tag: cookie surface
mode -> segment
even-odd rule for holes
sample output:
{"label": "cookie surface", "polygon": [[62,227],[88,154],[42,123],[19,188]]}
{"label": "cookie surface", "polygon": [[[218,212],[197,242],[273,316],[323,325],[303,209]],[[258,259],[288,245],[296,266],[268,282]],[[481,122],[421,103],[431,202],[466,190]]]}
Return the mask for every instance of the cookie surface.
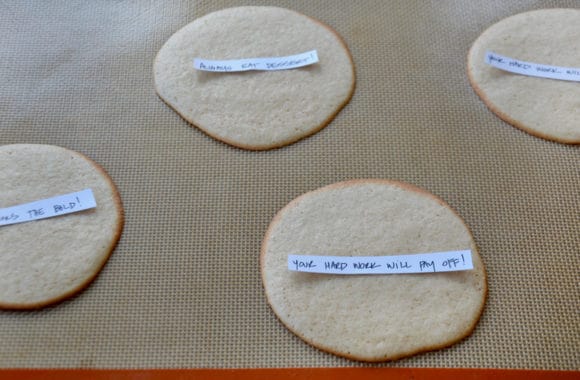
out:
{"label": "cookie surface", "polygon": [[580,83],[526,76],[506,72],[488,65],[483,61],[487,50],[515,59],[541,64],[565,67],[580,67],[580,46],[577,42],[580,38],[580,9],[544,9],[519,14],[502,20],[488,28],[474,43],[468,55],[468,76],[473,87],[492,112],[505,121],[535,136],[563,143],[576,144],[580,143]]}
{"label": "cookie surface", "polygon": [[[214,138],[237,147],[253,150],[263,150],[284,146],[317,132],[329,123],[352,96],[355,81],[354,70],[350,53],[339,36],[327,26],[307,16],[283,8],[250,6],[220,10],[197,19],[171,36],[158,53],[154,67],[155,84],[158,95],[186,120]],[[319,63],[297,69],[274,71],[255,71],[220,73],[198,71],[193,68],[193,58],[220,60],[266,57],[283,57],[317,49]]]}
{"label": "cookie surface", "polygon": [[[304,194],[291,202],[276,215],[267,232],[262,246],[261,267],[264,289],[271,308],[285,326],[305,341],[322,350],[355,360],[370,361],[392,360],[430,350],[448,346],[469,335],[474,328],[483,310],[487,288],[484,268],[470,232],[461,219],[443,201],[420,189],[404,183],[380,180],[355,180],[335,184]],[[287,258],[289,254],[327,255],[332,256],[375,256],[438,252],[471,248],[474,268],[468,271],[422,274],[371,275],[335,275],[293,272],[287,269]]]}
{"label": "cookie surface", "polygon": [[51,218],[10,225],[0,226],[0,308],[29,309],[41,307],[60,301],[77,293],[91,282],[106,262],[120,237],[123,225],[123,210],[118,192],[110,178],[101,167],[83,155],[67,149],[50,145],[17,144],[0,146],[0,209],[49,198],[91,188],[97,204],[96,208]]}

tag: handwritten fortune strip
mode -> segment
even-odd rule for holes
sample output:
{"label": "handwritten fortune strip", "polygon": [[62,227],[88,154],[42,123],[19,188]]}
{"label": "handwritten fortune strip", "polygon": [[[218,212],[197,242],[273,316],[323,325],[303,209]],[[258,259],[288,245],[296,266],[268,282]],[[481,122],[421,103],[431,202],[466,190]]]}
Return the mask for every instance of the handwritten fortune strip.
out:
{"label": "handwritten fortune strip", "polygon": [[28,203],[0,209],[0,226],[21,223],[36,220],[54,217],[56,216],[78,212],[96,207],[96,202],[91,188],[80,191]]}
{"label": "handwritten fortune strip", "polygon": [[362,274],[393,274],[447,272],[469,270],[473,269],[471,250],[461,250],[444,252],[388,256],[362,256],[358,257],[342,256],[293,255],[288,255],[288,269],[294,271],[316,273],[351,275]]}
{"label": "handwritten fortune strip", "polygon": [[522,75],[547,78],[568,81],[575,81],[580,82],[580,68],[564,67],[538,64],[536,63],[523,61],[508,57],[489,51],[485,54],[485,62],[493,67],[506,71]]}
{"label": "handwritten fortune strip", "polygon": [[271,71],[292,69],[307,66],[319,62],[318,56],[316,50],[309,51],[295,55],[280,57],[253,58],[230,60],[211,60],[200,58],[194,58],[194,68],[201,71],[220,72],[237,72],[255,70]]}

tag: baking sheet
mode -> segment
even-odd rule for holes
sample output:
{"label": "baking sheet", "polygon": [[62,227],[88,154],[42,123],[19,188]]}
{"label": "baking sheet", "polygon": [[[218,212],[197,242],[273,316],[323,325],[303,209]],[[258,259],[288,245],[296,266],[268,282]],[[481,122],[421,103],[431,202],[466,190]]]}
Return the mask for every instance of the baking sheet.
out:
{"label": "baking sheet", "polygon": [[[259,272],[259,247],[272,216],[289,201],[304,192],[338,181],[356,178],[388,178],[406,181],[435,193],[454,207],[472,229],[488,272],[489,296],[484,314],[472,336],[451,348],[374,366],[578,369],[580,362],[579,274],[580,233],[580,153],[578,147],[540,140],[508,125],[490,113],[470,87],[465,74],[466,54],[472,42],[491,24],[518,12],[547,7],[578,7],[577,1],[426,1],[316,1],[128,1],[104,2],[57,1],[36,2],[0,1],[0,144],[37,143],[58,145],[84,153],[102,165],[117,183],[125,205],[126,227],[118,247],[97,280],[77,297],[55,306],[32,312],[0,311],[0,368],[223,368],[368,366],[318,351],[297,338],[280,324],[265,302]],[[156,96],[151,72],[154,56],[170,35],[195,18],[224,7],[251,4],[283,6],[307,14],[335,28],[350,48],[356,65],[357,85],[353,98],[328,127],[312,137],[282,149],[252,153],[217,142],[185,122]]]}

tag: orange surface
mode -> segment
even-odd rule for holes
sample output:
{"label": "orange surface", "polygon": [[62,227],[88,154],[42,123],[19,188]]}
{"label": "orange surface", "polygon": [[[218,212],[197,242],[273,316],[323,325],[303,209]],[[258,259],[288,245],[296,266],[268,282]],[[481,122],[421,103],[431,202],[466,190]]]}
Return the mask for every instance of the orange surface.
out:
{"label": "orange surface", "polygon": [[559,379],[563,380],[574,379],[580,379],[580,372],[576,371],[505,370],[497,369],[446,369],[424,368],[299,368],[285,369],[184,369],[132,370],[54,369],[10,369],[0,370],[0,379],[14,379],[23,380],[32,379],[65,380],[80,379],[103,380],[117,379],[124,380],[150,380],[213,379],[221,380],[238,379],[274,379],[278,380],[293,379],[304,379],[315,380],[319,379],[350,380],[358,378],[366,380],[385,379],[393,380],[444,379],[459,379],[466,380],[489,379],[506,379],[510,380],[523,379],[530,380]]}

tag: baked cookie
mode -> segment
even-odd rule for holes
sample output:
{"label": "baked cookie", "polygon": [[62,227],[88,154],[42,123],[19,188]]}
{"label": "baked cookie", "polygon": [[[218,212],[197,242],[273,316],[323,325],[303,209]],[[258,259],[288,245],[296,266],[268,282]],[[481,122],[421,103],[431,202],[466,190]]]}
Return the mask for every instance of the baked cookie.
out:
{"label": "baked cookie", "polygon": [[[275,216],[264,238],[261,253],[261,274],[266,295],[271,308],[285,326],[308,343],[322,350],[347,358],[370,362],[392,360],[422,352],[446,347],[462,339],[472,332],[483,310],[487,288],[484,267],[471,234],[461,218],[439,198],[409,184],[384,180],[354,180],[333,184],[305,194],[292,201]],[[466,271],[410,274],[372,275],[333,275],[288,271],[287,255],[368,256],[382,256],[440,252],[471,249],[474,269]]]}
{"label": "baked cookie", "polygon": [[535,136],[562,143],[580,144],[580,83],[576,82],[526,76],[500,70],[485,63],[485,54],[489,51],[518,60],[540,64],[564,67],[580,67],[580,9],[543,9],[518,14],[500,21],[484,31],[474,43],[468,54],[468,76],[472,86],[491,111],[507,122]]}
{"label": "baked cookie", "polygon": [[[354,89],[355,77],[351,55],[341,38],[329,27],[305,15],[284,8],[247,6],[220,10],[197,19],[172,35],[159,51],[154,64],[155,85],[158,95],[186,120],[214,138],[234,146],[251,150],[264,150],[284,146],[315,133],[327,125],[351,98]],[[275,71],[253,71],[220,73],[195,70],[193,66],[194,58],[217,60],[290,56],[316,49],[319,59],[319,63],[295,69]]]}
{"label": "baked cookie", "polygon": [[0,304],[0,308],[19,309],[30,309],[42,307],[57,302],[73,295],[87,286],[97,275],[106,262],[120,237],[124,221],[121,201],[117,190],[110,178],[100,166],[83,155],[64,148],[49,145],[17,144],[0,146],[0,205],[1,209],[88,189],[92,190],[97,204],[96,208],[60,216],[16,224],[0,226]]}

